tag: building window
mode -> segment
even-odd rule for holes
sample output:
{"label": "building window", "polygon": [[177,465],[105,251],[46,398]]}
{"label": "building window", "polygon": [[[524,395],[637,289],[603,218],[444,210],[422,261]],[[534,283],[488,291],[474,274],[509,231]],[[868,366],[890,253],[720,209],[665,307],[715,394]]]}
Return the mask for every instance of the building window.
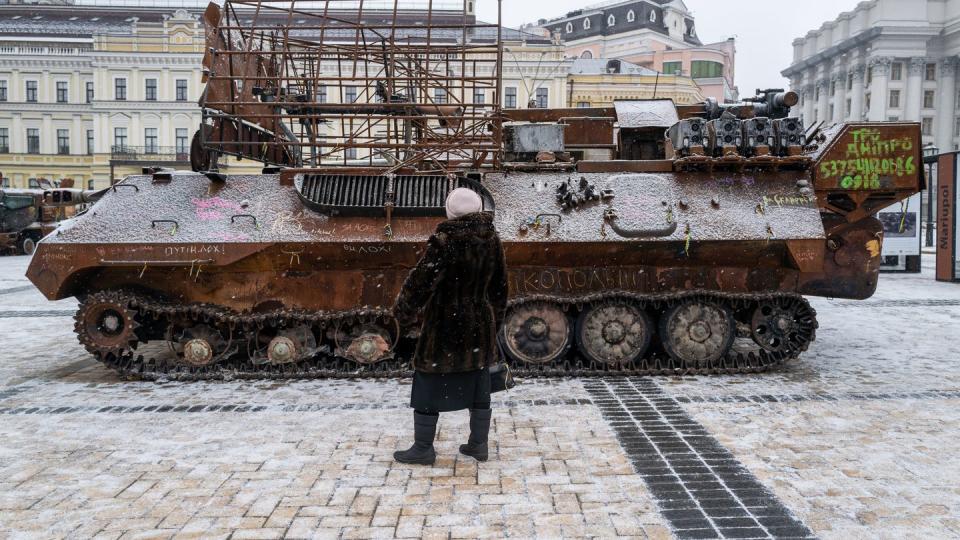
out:
{"label": "building window", "polygon": [[899,117],[897,116],[889,116],[887,119],[888,122],[897,122],[899,121]]}
{"label": "building window", "polygon": [[816,86],[815,93],[815,98],[814,96],[815,101],[818,101],[820,97],[820,94],[821,90],[819,84]]}
{"label": "building window", "polygon": [[38,100],[38,81],[26,81],[26,102],[31,103],[36,103]]}
{"label": "building window", "polygon": [[179,156],[185,156],[189,153],[188,146],[188,128],[177,128],[175,131],[175,150],[177,155],[178,153],[178,160],[181,159]]}
{"label": "building window", "polygon": [[691,75],[693,79],[702,78],[718,78],[723,77],[724,65],[718,62],[693,60],[691,63]]}
{"label": "building window", "polygon": [[328,91],[326,86],[319,86],[317,93],[317,103],[323,104],[327,103],[328,95]]}
{"label": "building window", "polygon": [[87,181],[87,189],[90,190],[94,190],[95,188],[95,183],[94,179],[91,179]]}
{"label": "building window", "polygon": [[925,81],[936,81],[936,63],[927,63],[925,70]]}
{"label": "building window", "polygon": [[873,76],[873,67],[871,67],[867,69],[866,76],[866,85],[868,86],[872,84]]}
{"label": "building window", "polygon": [[86,82],[86,103],[91,104],[95,97],[94,90],[94,82]]}
{"label": "building window", "polygon": [[922,120],[922,135],[927,136],[933,136],[933,125],[934,119],[931,117],[924,117]]}
{"label": "building window", "polygon": [[900,90],[891,90],[889,94],[889,108],[900,108],[900,100],[901,94]]}
{"label": "building window", "polygon": [[94,130],[86,130],[86,151],[87,155],[94,155]]}
{"label": "building window", "polygon": [[898,81],[902,80],[903,64],[898,62],[896,62],[891,65],[891,81]]}
{"label": "building window", "polygon": [[676,61],[672,62],[663,62],[663,73],[667,75],[682,75],[682,62]]}
{"label": "building window", "polygon": [[145,128],[144,135],[144,151],[148,154],[154,154],[158,153],[158,128]]}
{"label": "building window", "polygon": [[115,100],[119,101],[123,101],[127,99],[127,80],[124,78],[116,78],[115,81]]}
{"label": "building window", "polygon": [[188,101],[188,81],[185,79],[177,79],[175,82],[175,95],[176,101]]}
{"label": "building window", "polygon": [[616,25],[616,20],[615,16],[611,14],[607,19],[607,23],[609,27],[612,27]]}
{"label": "building window", "polygon": [[157,79],[145,79],[145,100],[150,101],[157,101]]}
{"label": "building window", "polygon": [[447,94],[445,89],[441,88],[437,88],[434,92],[434,100],[435,104],[445,104],[447,101]]}
{"label": "building window", "polygon": [[538,88],[536,91],[536,104],[537,108],[544,109],[549,107],[549,88]]}
{"label": "building window", "polygon": [[505,100],[504,107],[510,109],[516,109],[518,100],[517,91],[517,87],[506,87],[505,90]]}
{"label": "building window", "polygon": [[4,154],[9,153],[9,133],[8,128],[0,128],[0,153]]}
{"label": "building window", "polygon": [[116,127],[114,131],[114,143],[115,151],[121,152],[125,152],[127,147],[127,128],[120,127]]}
{"label": "building window", "polygon": [[956,137],[960,137],[960,118],[956,118],[955,121],[955,125],[954,136]]}
{"label": "building window", "polygon": [[853,86],[853,82],[854,78],[853,74],[849,74],[847,77],[847,91],[852,90]]}
{"label": "building window", "polygon": [[344,99],[345,103],[352,103],[356,102],[358,95],[358,91],[357,87],[353,86],[348,86],[344,88]]}
{"label": "building window", "polygon": [[829,119],[835,118],[834,117],[835,113],[835,106],[834,104],[830,104],[829,109]]}
{"label": "building window", "polygon": [[588,50],[586,51],[585,51],[581,54],[581,58],[586,59],[593,59],[593,55],[592,51]]}
{"label": "building window", "polygon": [[6,102],[8,99],[8,82],[5,80],[0,80],[0,102]]}
{"label": "building window", "polygon": [[70,151],[69,130],[65,129],[57,129],[57,153],[61,155],[69,155]]}
{"label": "building window", "polygon": [[345,158],[348,160],[356,160],[357,158],[357,149],[352,147],[350,148],[345,149]]}
{"label": "building window", "polygon": [[845,107],[846,115],[849,118],[852,114],[852,100],[853,99],[850,98],[846,99]]}
{"label": "building window", "polygon": [[631,10],[630,10],[627,15],[627,22],[631,23],[635,22],[636,18],[636,16],[635,11]]}
{"label": "building window", "polygon": [[655,11],[651,11],[650,14],[649,18],[650,22],[656,22],[657,20],[657,12]]}
{"label": "building window", "polygon": [[583,29],[586,30],[590,30],[591,26],[591,20],[588,18],[583,20]]}
{"label": "building window", "polygon": [[565,28],[566,33],[568,33],[568,34],[573,32],[573,24],[568,22]]}
{"label": "building window", "polygon": [[26,130],[27,140],[27,153],[32,154],[40,154],[40,130],[36,128],[29,128]]}
{"label": "building window", "polygon": [[69,99],[68,92],[68,83],[65,81],[56,81],[56,103],[68,103]]}
{"label": "building window", "polygon": [[580,101],[582,102],[578,102],[577,107],[580,108],[590,108],[590,102],[586,102]]}
{"label": "building window", "polygon": [[935,91],[925,91],[923,98],[923,107],[926,108],[931,109],[935,107]]}
{"label": "building window", "polygon": [[482,105],[486,104],[486,93],[485,89],[479,88],[474,88],[474,105]]}
{"label": "building window", "polygon": [[832,97],[836,95],[836,81],[831,81],[830,86],[830,96]]}

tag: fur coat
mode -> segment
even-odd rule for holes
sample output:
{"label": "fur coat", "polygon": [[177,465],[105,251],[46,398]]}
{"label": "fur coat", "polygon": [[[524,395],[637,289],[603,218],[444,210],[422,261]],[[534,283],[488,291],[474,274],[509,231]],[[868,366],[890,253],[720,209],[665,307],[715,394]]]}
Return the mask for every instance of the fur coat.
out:
{"label": "fur coat", "polygon": [[414,270],[408,276],[394,308],[394,314],[402,326],[411,327],[422,316],[422,327],[413,362],[414,370],[426,373],[459,373],[482,369],[498,362],[497,333],[506,312],[508,289],[503,248],[493,224],[493,215],[489,213],[475,213],[441,223],[428,242],[426,252]]}

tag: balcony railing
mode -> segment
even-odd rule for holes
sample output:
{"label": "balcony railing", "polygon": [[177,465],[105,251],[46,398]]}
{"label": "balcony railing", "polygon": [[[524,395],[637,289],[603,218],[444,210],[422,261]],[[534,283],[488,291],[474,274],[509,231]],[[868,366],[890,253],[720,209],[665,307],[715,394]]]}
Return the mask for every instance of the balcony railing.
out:
{"label": "balcony railing", "polygon": [[123,145],[119,146],[114,145],[111,149],[111,159],[117,161],[169,162],[189,162],[190,157],[188,148],[169,147],[159,146],[127,146]]}

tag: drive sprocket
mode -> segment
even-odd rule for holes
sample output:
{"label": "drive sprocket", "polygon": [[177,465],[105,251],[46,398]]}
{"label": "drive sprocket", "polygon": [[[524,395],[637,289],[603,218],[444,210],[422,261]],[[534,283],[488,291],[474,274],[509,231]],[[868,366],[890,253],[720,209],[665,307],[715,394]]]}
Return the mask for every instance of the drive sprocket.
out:
{"label": "drive sprocket", "polygon": [[117,291],[106,291],[91,294],[80,303],[75,319],[75,330],[79,341],[87,351],[102,359],[119,357],[136,349],[139,339],[136,332],[139,327],[136,317],[136,312],[130,305],[129,296]]}

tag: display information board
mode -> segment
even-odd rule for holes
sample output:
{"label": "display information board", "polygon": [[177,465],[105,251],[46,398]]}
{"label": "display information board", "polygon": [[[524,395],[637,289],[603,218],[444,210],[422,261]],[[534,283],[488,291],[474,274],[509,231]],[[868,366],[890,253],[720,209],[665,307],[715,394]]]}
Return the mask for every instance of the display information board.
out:
{"label": "display information board", "polygon": [[960,250],[960,237],[957,233],[957,207],[960,195],[958,188],[958,153],[940,155],[938,166],[937,207],[938,220],[936,245],[937,249],[937,261],[936,276],[938,281],[960,281],[960,258],[958,254]]}
{"label": "display information board", "polygon": [[882,222],[884,231],[883,257],[919,257],[921,253],[921,204],[922,194],[919,193],[901,203],[898,203],[885,209],[878,214],[878,218]]}

